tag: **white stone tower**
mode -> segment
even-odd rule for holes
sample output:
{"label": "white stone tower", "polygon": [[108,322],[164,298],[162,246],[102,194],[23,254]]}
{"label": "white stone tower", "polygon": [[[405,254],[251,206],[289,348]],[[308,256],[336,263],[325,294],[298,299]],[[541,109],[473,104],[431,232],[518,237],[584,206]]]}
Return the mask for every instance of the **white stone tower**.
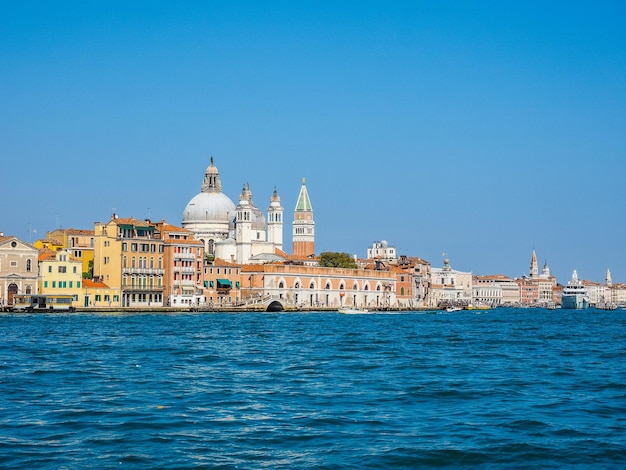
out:
{"label": "white stone tower", "polygon": [[272,197],[271,195],[270,204],[268,211],[268,242],[274,245],[276,249],[283,250],[283,212],[284,210],[280,203],[280,198],[275,188]]}
{"label": "white stone tower", "polygon": [[251,202],[251,192],[247,183],[242,190],[238,204],[236,208],[236,221],[235,234],[237,248],[236,251],[236,262],[243,264],[247,263],[251,256],[252,236],[252,216],[253,208]]}

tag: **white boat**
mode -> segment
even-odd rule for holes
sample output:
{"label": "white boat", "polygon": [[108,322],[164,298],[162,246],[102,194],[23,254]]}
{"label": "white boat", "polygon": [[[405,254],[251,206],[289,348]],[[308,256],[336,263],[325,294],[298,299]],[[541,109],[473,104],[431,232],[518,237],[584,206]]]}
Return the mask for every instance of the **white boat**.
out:
{"label": "white boat", "polygon": [[587,288],[578,278],[577,271],[574,269],[572,276],[567,285],[563,287],[561,302],[561,309],[587,309],[589,306],[589,296]]}
{"label": "white boat", "polygon": [[446,307],[446,312],[450,313],[453,312],[461,311],[464,309],[461,307],[448,307],[447,309]]}
{"label": "white boat", "polygon": [[350,307],[340,307],[338,310],[339,313],[348,314],[360,314],[369,313],[367,309],[362,309]]}

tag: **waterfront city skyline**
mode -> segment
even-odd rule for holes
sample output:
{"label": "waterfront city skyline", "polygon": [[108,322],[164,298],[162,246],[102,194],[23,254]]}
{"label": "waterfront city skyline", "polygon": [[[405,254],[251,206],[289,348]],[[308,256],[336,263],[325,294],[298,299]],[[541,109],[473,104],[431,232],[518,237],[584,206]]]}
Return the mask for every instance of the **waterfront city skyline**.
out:
{"label": "waterfront city skyline", "polygon": [[302,178],[306,179],[316,219],[316,252],[339,251],[364,257],[373,241],[386,240],[402,255],[419,256],[440,267],[445,252],[456,270],[518,277],[528,273],[531,250],[564,284],[575,268],[582,278],[602,282],[608,267],[615,282],[626,282],[626,253],[622,239],[626,203],[621,185],[626,166],[626,33],[622,28],[626,7],[619,2],[504,5],[494,2],[419,2],[338,4],[322,3],[187,2],[183,5],[160,1],[127,3],[27,2],[0,5],[1,125],[3,192],[0,231],[31,242],[57,227],[92,229],[95,221],[107,221],[112,213],[179,224],[187,201],[199,192],[203,173],[213,155],[220,170],[224,193],[235,202],[244,184],[249,183],[256,205],[264,211],[276,186],[286,212],[285,246],[292,245],[289,226]]}

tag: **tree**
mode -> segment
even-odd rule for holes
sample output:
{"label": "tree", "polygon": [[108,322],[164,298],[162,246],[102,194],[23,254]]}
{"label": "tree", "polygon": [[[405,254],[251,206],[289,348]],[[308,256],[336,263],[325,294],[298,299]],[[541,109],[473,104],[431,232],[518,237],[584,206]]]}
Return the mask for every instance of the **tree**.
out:
{"label": "tree", "polygon": [[320,259],[319,263],[321,267],[337,267],[342,268],[357,269],[358,267],[355,261],[352,256],[346,253],[332,252],[322,252],[320,255]]}

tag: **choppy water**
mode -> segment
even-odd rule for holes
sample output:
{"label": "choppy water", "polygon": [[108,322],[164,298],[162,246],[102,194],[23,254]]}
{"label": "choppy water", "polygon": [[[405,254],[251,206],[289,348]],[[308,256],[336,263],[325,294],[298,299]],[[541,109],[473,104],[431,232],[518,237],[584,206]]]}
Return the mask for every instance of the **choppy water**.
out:
{"label": "choppy water", "polygon": [[288,314],[0,315],[0,467],[49,469],[104,468],[299,468],[343,469],[440,467],[527,468],[621,468],[626,466],[626,311],[592,312],[498,309],[483,313],[342,315],[335,313],[300,313]]}

